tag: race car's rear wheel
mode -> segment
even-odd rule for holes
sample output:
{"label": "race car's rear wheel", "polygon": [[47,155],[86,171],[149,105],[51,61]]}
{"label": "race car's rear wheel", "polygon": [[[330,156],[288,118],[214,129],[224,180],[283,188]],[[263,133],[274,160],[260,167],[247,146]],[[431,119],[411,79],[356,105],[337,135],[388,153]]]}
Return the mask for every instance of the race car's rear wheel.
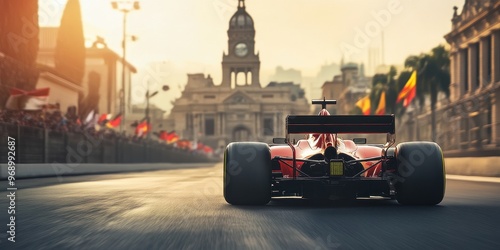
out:
{"label": "race car's rear wheel", "polygon": [[400,204],[409,205],[435,205],[441,202],[444,196],[445,188],[445,172],[443,155],[441,149],[436,143],[430,142],[407,142],[397,145],[395,155],[396,153],[397,169],[398,177],[395,185],[396,191],[396,199]]}
{"label": "race car's rear wheel", "polygon": [[228,145],[225,151],[224,158],[224,188],[223,186],[225,200],[229,203],[235,205],[265,205],[271,200],[271,187],[272,171],[270,149],[266,143],[248,142],[235,142]]}

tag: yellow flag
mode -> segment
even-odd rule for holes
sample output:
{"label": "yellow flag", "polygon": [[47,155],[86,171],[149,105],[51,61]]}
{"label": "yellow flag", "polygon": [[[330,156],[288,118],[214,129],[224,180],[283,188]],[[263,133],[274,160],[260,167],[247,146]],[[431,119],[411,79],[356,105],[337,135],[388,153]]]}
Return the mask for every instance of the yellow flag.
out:
{"label": "yellow flag", "polygon": [[370,99],[368,95],[358,101],[355,105],[361,109],[363,114],[365,115],[369,115],[371,110],[371,108]]}
{"label": "yellow flag", "polygon": [[396,103],[397,102],[398,103],[402,100],[404,99],[404,107],[408,106],[411,101],[415,98],[416,92],[416,88],[417,78],[416,71],[413,71],[409,79],[403,88],[398,95]]}
{"label": "yellow flag", "polygon": [[386,101],[385,92],[382,92],[380,98],[378,106],[376,111],[375,114],[380,115],[386,114],[385,113],[386,105]]}

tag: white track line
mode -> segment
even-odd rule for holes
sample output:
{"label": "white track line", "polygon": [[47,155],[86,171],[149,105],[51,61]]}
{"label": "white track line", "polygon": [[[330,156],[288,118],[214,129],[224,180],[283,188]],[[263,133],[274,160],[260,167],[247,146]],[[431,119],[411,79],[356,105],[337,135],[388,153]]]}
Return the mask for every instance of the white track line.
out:
{"label": "white track line", "polygon": [[446,178],[452,180],[472,181],[481,182],[485,182],[500,183],[500,178],[496,177],[491,177],[475,176],[471,176],[453,175],[446,175]]}

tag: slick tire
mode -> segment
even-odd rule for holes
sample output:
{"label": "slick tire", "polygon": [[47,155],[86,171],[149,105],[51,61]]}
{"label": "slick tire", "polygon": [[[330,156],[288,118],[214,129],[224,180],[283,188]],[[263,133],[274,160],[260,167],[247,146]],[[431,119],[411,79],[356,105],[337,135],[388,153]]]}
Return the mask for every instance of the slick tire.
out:
{"label": "slick tire", "polygon": [[265,205],[271,200],[271,182],[272,178],[271,159],[270,149],[268,145],[264,143],[250,142],[235,142],[229,144],[226,148],[224,155],[223,179],[224,185],[223,189],[224,193],[224,197],[227,202],[233,205]]}
{"label": "slick tire", "polygon": [[445,171],[444,160],[441,148],[435,142],[408,142],[397,145],[395,152],[397,165],[397,171],[398,177],[395,184],[396,194],[397,202],[403,205],[435,205],[440,203],[444,197],[445,189]]}

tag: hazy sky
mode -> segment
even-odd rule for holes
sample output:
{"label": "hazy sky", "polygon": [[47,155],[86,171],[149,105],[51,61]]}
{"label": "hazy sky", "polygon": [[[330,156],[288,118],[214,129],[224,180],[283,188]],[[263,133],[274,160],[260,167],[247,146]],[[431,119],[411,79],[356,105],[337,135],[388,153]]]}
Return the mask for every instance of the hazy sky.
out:
{"label": "hazy sky", "polygon": [[[429,51],[432,47],[445,42],[443,36],[451,30],[451,19],[455,5],[461,9],[465,0],[253,0],[246,0],[246,10],[254,18],[256,33],[256,50],[260,52],[261,66],[261,83],[265,84],[269,77],[277,66],[301,70],[304,76],[315,76],[322,64],[340,61],[342,54],[346,56],[345,61],[367,62],[368,58],[367,54],[368,48],[381,48],[381,38],[380,31],[384,32],[386,64],[402,64],[408,55]],[[127,58],[140,70],[144,70],[150,62],[164,61],[176,69],[171,75],[171,85],[185,84],[187,73],[199,73],[211,74],[216,84],[221,81],[221,63],[223,51],[227,51],[227,32],[229,20],[236,10],[238,0],[141,0],[141,10],[129,13],[127,29],[129,34],[138,36],[139,40],[135,42],[128,42]],[[97,34],[105,38],[109,46],[121,54],[120,43],[122,32],[122,14],[112,8],[109,0],[80,0],[86,36],[92,39]],[[66,0],[40,0],[40,26],[57,26]],[[179,95],[173,87],[171,93],[165,94],[164,99],[170,99]],[[383,16],[382,20],[376,16]]]}

